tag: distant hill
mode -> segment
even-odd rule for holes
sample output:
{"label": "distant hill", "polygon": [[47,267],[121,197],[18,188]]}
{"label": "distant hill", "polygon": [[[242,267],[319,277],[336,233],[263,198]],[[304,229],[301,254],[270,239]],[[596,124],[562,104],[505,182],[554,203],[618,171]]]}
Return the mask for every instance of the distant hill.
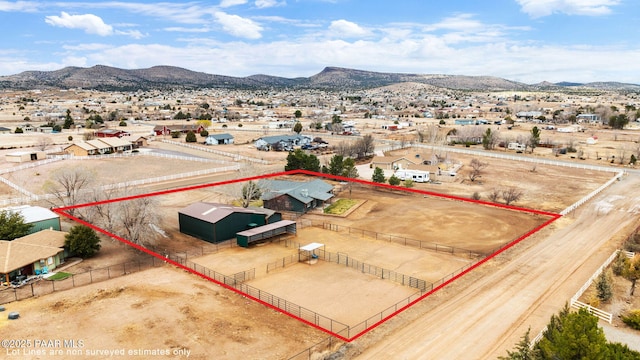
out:
{"label": "distant hill", "polygon": [[130,91],[139,89],[210,88],[262,89],[275,88],[312,88],[332,90],[350,90],[371,88],[410,82],[450,89],[484,91],[554,89],[572,87],[620,90],[640,90],[640,85],[609,82],[582,84],[565,82],[554,84],[545,82],[534,85],[530,85],[501,78],[488,76],[442,75],[391,73],[385,73],[334,67],[327,67],[319,73],[310,77],[286,78],[260,74],[246,77],[237,77],[209,74],[172,66],[155,66],[150,68],[129,70],[100,65],[88,68],[68,67],[53,71],[28,71],[8,76],[0,76],[0,89],[84,88],[88,89]]}

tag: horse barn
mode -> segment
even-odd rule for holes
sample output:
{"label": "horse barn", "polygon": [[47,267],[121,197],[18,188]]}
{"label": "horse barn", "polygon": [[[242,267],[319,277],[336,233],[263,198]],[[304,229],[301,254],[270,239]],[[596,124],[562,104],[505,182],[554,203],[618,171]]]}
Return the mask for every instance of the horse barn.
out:
{"label": "horse barn", "polygon": [[[256,207],[248,207],[246,208],[217,203],[199,202],[188,206],[178,212],[180,232],[211,243],[218,243],[235,238],[238,233],[252,229],[256,229],[266,225],[277,223],[282,220],[281,214],[273,210]],[[282,223],[279,226],[285,227],[285,231],[292,231],[289,224]],[[266,232],[272,231],[273,232],[279,231],[277,226],[274,228],[265,229]]]}

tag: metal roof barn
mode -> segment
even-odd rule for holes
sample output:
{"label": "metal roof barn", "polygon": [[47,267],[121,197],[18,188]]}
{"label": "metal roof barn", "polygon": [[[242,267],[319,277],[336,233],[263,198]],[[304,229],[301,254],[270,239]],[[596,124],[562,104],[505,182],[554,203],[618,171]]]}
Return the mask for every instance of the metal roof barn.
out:
{"label": "metal roof barn", "polygon": [[257,226],[261,226],[276,222],[281,220],[281,214],[269,209],[254,207],[248,207],[246,208],[217,203],[197,202],[179,211],[179,224],[180,232],[213,243],[217,243],[231,239],[235,237],[237,233]]}

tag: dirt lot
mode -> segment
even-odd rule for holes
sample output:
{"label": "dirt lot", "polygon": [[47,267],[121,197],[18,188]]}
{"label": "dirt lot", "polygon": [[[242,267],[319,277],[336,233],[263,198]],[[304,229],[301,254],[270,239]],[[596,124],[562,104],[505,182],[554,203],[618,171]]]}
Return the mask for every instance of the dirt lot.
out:
{"label": "dirt lot", "polygon": [[[68,349],[60,346],[53,349],[65,351],[63,356],[15,356],[19,358],[33,359],[52,358],[64,359],[75,358],[106,358],[110,356],[91,356],[86,352],[100,350],[121,350],[128,351],[161,349],[169,353],[162,358],[191,359],[245,359],[249,358],[272,359],[287,358],[327,338],[326,334],[207,281],[168,265],[161,268],[148,270],[107,281],[6,305],[8,311],[20,312],[19,320],[8,320],[4,315],[0,320],[0,328],[3,334],[11,334],[12,339],[64,340],[72,339],[84,343],[80,350],[84,356],[70,356],[66,353]],[[154,358],[155,356],[130,356],[120,358]],[[32,346],[26,350],[51,350],[40,347]]]}
{"label": "dirt lot", "polygon": [[[98,349],[103,344],[109,348],[186,348],[202,358],[252,358],[257,349],[268,351],[264,358],[286,358],[322,339],[327,335],[184,272],[162,268],[119,279],[12,304],[7,309],[20,311],[23,316],[18,322],[3,322],[3,327],[23,337],[77,338],[79,333],[86,337],[87,349]],[[402,353],[399,349],[408,347],[400,339],[404,337],[415,345],[427,339],[442,341],[442,345],[435,346],[430,356],[444,358],[455,353],[447,350],[456,345],[463,334],[447,340],[439,338],[454,320],[464,325],[479,339],[489,333],[492,343],[481,348],[483,354],[495,354],[496,347],[510,348],[521,334],[522,319],[511,319],[528,310],[519,305],[510,305],[509,320],[499,327],[484,326],[486,319],[478,316],[495,316],[497,309],[491,305],[481,312],[475,298],[487,305],[499,295],[505,300],[536,293],[537,289],[513,290],[535,281],[527,272],[539,275],[537,286],[543,288],[550,286],[546,279],[567,280],[552,272],[535,273],[526,256],[519,261],[520,268],[502,263],[491,263],[482,267],[483,271],[465,276],[455,289],[467,295],[461,299],[454,290],[442,292],[420,308],[398,317],[350,346],[354,350],[347,358],[366,352],[364,357],[379,358]],[[328,222],[355,228],[436,242],[477,251],[492,250],[541,223],[542,219],[533,215],[445,200],[378,191],[366,198],[368,202],[347,218],[331,218]],[[518,184],[527,189],[524,198],[515,205],[554,211],[561,210],[610,178],[610,174],[591,173],[584,178],[584,171],[541,167],[531,172],[531,164],[499,164],[492,162],[479,184],[469,184],[464,178],[464,169],[454,183],[435,185],[416,184],[420,188],[468,197],[475,191],[484,194],[496,185]],[[175,252],[210,246],[177,234],[177,210],[194,201],[223,201],[227,196],[209,189],[167,195],[158,210],[168,235],[158,239],[156,245]],[[371,256],[390,268],[409,275],[416,269],[401,259],[395,265],[381,255],[393,258],[393,244],[383,241],[380,249],[351,249],[347,252],[354,257]],[[411,322],[441,299],[453,297],[446,309],[431,315],[428,328],[419,331],[412,327],[414,335],[399,331],[406,323],[424,328],[423,321]],[[317,239],[324,235],[328,247],[334,241],[342,246],[361,244],[361,236],[310,229],[310,238]],[[116,243],[110,257],[107,252],[95,259],[79,264],[78,268],[100,267],[114,260],[119,261],[135,255],[119,250]],[[289,294],[275,286],[286,283],[288,279],[274,276],[255,280],[262,281],[274,280],[272,290],[300,297],[296,302],[319,297],[314,286]],[[52,327],[53,333],[47,334],[38,326],[44,317],[62,325],[71,316],[87,320],[80,324],[80,331],[61,325]],[[563,254],[567,256],[586,246],[593,234],[583,231],[580,245],[565,245]],[[553,258],[553,250],[565,241],[556,239],[557,243],[546,244],[537,265]],[[566,219],[549,229],[547,235],[572,225],[574,219]],[[517,275],[518,281],[495,282],[493,273],[499,270],[503,279]],[[417,358],[426,353],[420,345],[403,358]],[[297,272],[298,268],[294,266],[277,272],[279,276]],[[364,198],[363,189],[355,188],[353,198]],[[455,266],[466,263],[470,259],[455,258]],[[570,271],[572,261],[566,260],[560,264]],[[608,220],[600,226],[613,228],[614,222]],[[313,220],[326,221],[326,217],[310,215]],[[330,305],[336,303],[328,299],[319,299]],[[443,267],[436,270],[448,273],[449,267]],[[383,344],[389,344],[389,349],[380,350]],[[434,261],[443,254],[432,254]],[[417,263],[427,261],[409,257]],[[570,239],[580,239],[577,232]],[[608,232],[597,235],[605,239]],[[167,334],[172,334],[173,339],[167,340]],[[316,269],[308,266],[304,270]]]}

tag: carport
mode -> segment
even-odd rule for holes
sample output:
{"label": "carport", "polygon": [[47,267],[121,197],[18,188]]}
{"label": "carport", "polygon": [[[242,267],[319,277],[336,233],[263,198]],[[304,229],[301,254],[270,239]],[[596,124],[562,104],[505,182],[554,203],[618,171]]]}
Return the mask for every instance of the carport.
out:
{"label": "carport", "polygon": [[271,238],[285,233],[296,234],[296,222],[289,220],[281,220],[273,223],[243,231],[236,234],[237,244],[242,247],[248,247],[252,243]]}

